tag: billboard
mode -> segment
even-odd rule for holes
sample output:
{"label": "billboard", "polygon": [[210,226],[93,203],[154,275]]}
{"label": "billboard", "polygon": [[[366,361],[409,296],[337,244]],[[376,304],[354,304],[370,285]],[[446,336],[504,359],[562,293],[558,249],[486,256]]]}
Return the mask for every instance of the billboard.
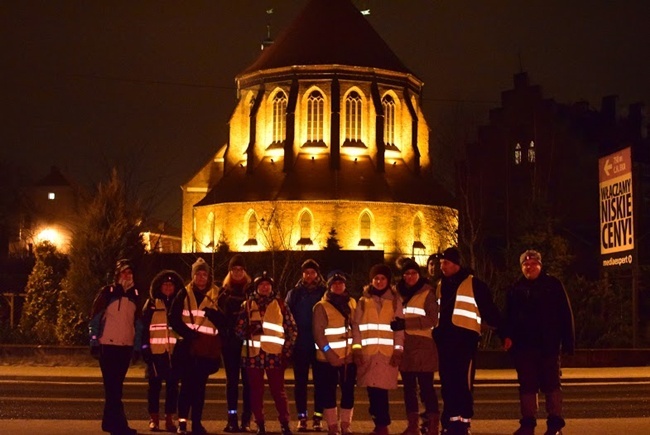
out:
{"label": "billboard", "polygon": [[630,146],[599,159],[600,235],[600,250],[603,267],[630,267],[633,262],[634,247],[632,162]]}

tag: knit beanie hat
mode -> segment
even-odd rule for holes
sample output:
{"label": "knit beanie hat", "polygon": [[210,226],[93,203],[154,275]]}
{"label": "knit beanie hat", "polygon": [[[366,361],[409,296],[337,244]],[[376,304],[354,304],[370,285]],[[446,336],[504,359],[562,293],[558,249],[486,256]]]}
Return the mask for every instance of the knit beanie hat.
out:
{"label": "knit beanie hat", "polygon": [[194,277],[198,271],[202,270],[208,273],[209,275],[209,269],[210,269],[208,265],[203,258],[199,257],[192,266],[191,276]]}
{"label": "knit beanie hat", "polygon": [[255,279],[254,280],[254,287],[256,290],[260,283],[261,283],[265,281],[270,283],[272,287],[274,286],[274,282],[273,278],[269,275],[267,271],[263,271],[261,274],[257,275]]}
{"label": "knit beanie hat", "polygon": [[377,275],[382,275],[386,277],[389,282],[391,281],[392,277],[392,272],[390,268],[386,265],[382,263],[378,264],[375,264],[370,270],[369,277],[371,281]]}
{"label": "knit beanie hat", "polygon": [[429,256],[426,263],[427,265],[431,262],[433,261],[435,262],[439,262],[441,255],[440,253],[434,253]]}
{"label": "knit beanie hat", "polygon": [[541,255],[538,251],[530,249],[522,253],[520,257],[520,264],[522,264],[526,261],[529,260],[533,260],[537,261],[541,266],[542,262],[542,257]]}
{"label": "knit beanie hat", "polygon": [[345,283],[347,282],[347,279],[343,271],[339,270],[334,270],[329,273],[327,277],[327,287],[328,289],[332,286],[334,282],[339,281]]}
{"label": "knit beanie hat", "polygon": [[446,260],[447,260],[457,265],[461,265],[461,257],[460,253],[457,248],[453,247],[451,247],[444,250],[440,258]]}
{"label": "knit beanie hat", "polygon": [[303,262],[301,266],[301,270],[303,271],[307,269],[313,269],[317,272],[320,272],[320,267],[318,263],[314,260],[312,259],[308,259]]}
{"label": "knit beanie hat", "polygon": [[125,270],[130,269],[133,271],[133,267],[132,262],[128,259],[121,259],[116,262],[115,273],[115,275],[118,275]]}
{"label": "knit beanie hat", "polygon": [[401,273],[404,274],[408,271],[410,270],[414,270],[419,273],[420,273],[420,267],[413,259],[409,258],[405,258],[405,259],[401,261],[399,265]]}
{"label": "knit beanie hat", "polygon": [[228,266],[228,270],[232,270],[233,267],[238,266],[243,268],[246,269],[246,266],[244,258],[241,254],[235,254],[230,260]]}

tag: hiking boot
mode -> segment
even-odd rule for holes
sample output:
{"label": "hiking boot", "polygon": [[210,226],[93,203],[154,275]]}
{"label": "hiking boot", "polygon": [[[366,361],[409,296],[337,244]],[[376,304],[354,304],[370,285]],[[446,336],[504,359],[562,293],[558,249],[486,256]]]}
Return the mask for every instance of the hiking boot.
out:
{"label": "hiking boot", "polygon": [[181,420],[183,421],[179,421],[179,422],[176,433],[180,435],[187,435],[187,421],[185,420]]}
{"label": "hiking boot", "polygon": [[313,430],[317,432],[321,432],[323,430],[322,421],[322,417],[314,415],[313,417],[312,426]]}
{"label": "hiking boot", "polygon": [[266,435],[265,424],[263,421],[261,422],[257,422],[257,430],[256,434],[259,435]]}
{"label": "hiking boot", "polygon": [[289,422],[281,422],[281,426],[280,431],[281,429],[281,435],[293,435],[293,434],[289,426]]}
{"label": "hiking boot", "polygon": [[196,424],[193,420],[192,425],[192,435],[205,435],[208,433],[206,429],[200,422],[196,422]]}
{"label": "hiking boot", "polygon": [[177,428],[174,422],[174,415],[172,414],[166,414],[165,419],[165,431],[169,432],[174,433],[176,432]]}
{"label": "hiking boot", "polygon": [[308,431],[307,424],[307,419],[305,418],[300,418],[297,425],[296,430],[299,432],[306,432]]}
{"label": "hiking boot", "polygon": [[229,413],[226,427],[224,428],[224,432],[229,433],[236,433],[240,431],[240,429],[238,425],[238,417],[236,413]]}

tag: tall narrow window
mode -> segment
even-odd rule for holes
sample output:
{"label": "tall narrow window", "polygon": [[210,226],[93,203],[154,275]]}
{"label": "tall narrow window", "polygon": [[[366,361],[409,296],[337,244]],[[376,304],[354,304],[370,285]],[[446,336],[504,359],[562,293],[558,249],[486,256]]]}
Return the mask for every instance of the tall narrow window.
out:
{"label": "tall narrow window", "polygon": [[284,92],[280,91],[275,96],[273,100],[273,142],[278,143],[283,142],[286,136],[286,116],[287,98]]}
{"label": "tall narrow window", "polygon": [[529,163],[534,163],[535,161],[535,148],[534,141],[531,141],[528,148],[527,153],[527,159]]}
{"label": "tall narrow window", "polygon": [[353,142],[361,142],[362,112],[362,100],[360,96],[357,92],[353,91],[349,93],[349,94],[346,100],[346,141]]}
{"label": "tall narrow window", "polygon": [[413,231],[414,241],[420,241],[421,239],[421,235],[422,225],[420,217],[416,215],[413,221]]}
{"label": "tall narrow window", "polygon": [[306,210],[301,213],[299,218],[300,232],[300,238],[297,244],[300,245],[309,245],[313,244],[311,239],[312,225],[312,218],[311,214]]}
{"label": "tall narrow window", "polygon": [[368,247],[374,246],[374,244],[371,240],[371,226],[372,220],[369,211],[364,211],[361,215],[359,220],[360,240],[358,245]]}
{"label": "tall narrow window", "polygon": [[514,156],[514,161],[515,165],[518,165],[522,163],[522,152],[521,147],[519,143],[517,143],[515,147]]}
{"label": "tall narrow window", "polygon": [[307,102],[307,142],[322,142],[323,140],[324,99],[321,93],[317,91],[310,92]]}
{"label": "tall narrow window", "polygon": [[243,244],[247,246],[253,245],[257,245],[258,220],[255,212],[251,212],[248,218],[247,226],[248,228],[247,233],[249,239]]}
{"label": "tall narrow window", "polygon": [[384,112],[384,143],[387,145],[395,145],[395,102],[391,95],[386,95],[382,100],[382,104]]}

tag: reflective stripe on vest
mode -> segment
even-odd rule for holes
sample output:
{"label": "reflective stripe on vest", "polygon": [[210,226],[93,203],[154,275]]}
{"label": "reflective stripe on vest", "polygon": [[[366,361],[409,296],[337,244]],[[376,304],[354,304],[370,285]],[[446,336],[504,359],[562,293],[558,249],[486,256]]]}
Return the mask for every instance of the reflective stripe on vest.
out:
{"label": "reflective stripe on vest", "polygon": [[[473,275],[469,275],[459,286],[457,290],[454,308],[452,315],[452,323],[457,326],[474,331],[479,334],[481,333],[481,321],[480,312],[474,296],[472,281]],[[441,289],[441,285],[439,282],[437,289],[438,302],[440,301]],[[440,318],[440,312],[438,317]]]}
{"label": "reflective stripe on vest", "polygon": [[[345,318],[332,304],[325,300],[318,303],[322,305],[325,310],[327,318],[327,326],[323,331],[330,347],[340,358],[344,358],[352,353],[352,334],[350,326],[345,324]],[[326,361],[325,353],[319,349],[317,344],[314,344],[317,350],[316,354],[318,361]],[[350,318],[354,315],[354,311],[356,307],[356,301],[350,297],[348,304],[351,310]]]}
{"label": "reflective stripe on vest", "polygon": [[392,356],[394,343],[393,336],[393,332],[390,327],[390,323],[394,316],[394,308],[392,300],[381,298],[381,309],[378,313],[376,309],[374,299],[363,296],[360,300],[363,305],[363,312],[359,324],[359,328],[361,335],[362,354],[367,355],[373,355],[379,353],[389,356]]}
{"label": "reflective stripe on vest", "polygon": [[175,344],[177,340],[177,335],[168,324],[166,307],[163,301],[159,299],[156,299],[150,325],[149,326],[149,342],[152,354],[164,354],[165,352],[172,353]]}
{"label": "reflective stripe on vest", "polygon": [[[426,317],[425,304],[431,289],[425,289],[427,290],[417,293],[412,296],[407,305],[404,306],[403,311],[405,319]],[[415,335],[427,338],[432,339],[431,328],[410,328],[406,327],[404,332],[410,335]]]}
{"label": "reflective stripe on vest", "polygon": [[197,306],[196,298],[190,284],[186,290],[188,292],[184,302],[184,307],[182,314],[183,322],[191,329],[203,334],[210,335],[218,335],[218,330],[205,315],[204,308],[212,308],[217,309],[215,302],[215,289],[213,288],[208,291],[205,296],[200,305]]}
{"label": "reflective stripe on vest", "polygon": [[269,354],[280,354],[285,343],[284,326],[284,317],[279,303],[276,298],[267,307],[262,319],[257,303],[254,301],[250,301],[248,310],[249,316],[249,324],[252,322],[261,322],[263,331],[262,335],[256,335],[248,338],[245,342],[246,346],[242,347],[242,356],[249,357],[253,357],[259,355],[260,349]]}

